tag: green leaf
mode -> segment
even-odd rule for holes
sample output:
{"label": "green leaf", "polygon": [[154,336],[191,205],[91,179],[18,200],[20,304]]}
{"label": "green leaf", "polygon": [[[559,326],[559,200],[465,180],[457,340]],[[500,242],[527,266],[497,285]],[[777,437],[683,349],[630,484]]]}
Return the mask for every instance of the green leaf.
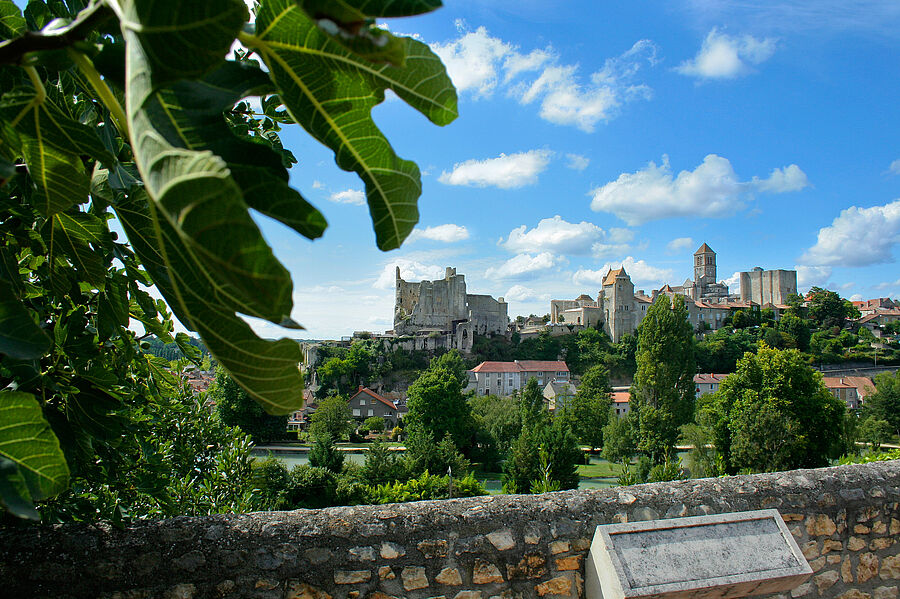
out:
{"label": "green leaf", "polygon": [[20,36],[26,31],[26,23],[19,8],[10,0],[2,0],[0,3],[0,39],[7,40]]}
{"label": "green leaf", "polygon": [[312,18],[329,18],[344,23],[360,22],[373,17],[397,17],[418,15],[436,10],[443,4],[440,0],[295,0]]}
{"label": "green leaf", "polygon": [[8,282],[0,279],[0,354],[4,354],[13,358],[23,360],[40,358],[50,348],[50,340],[46,333],[37,326],[28,311],[16,296],[12,287]]}
{"label": "green leaf", "polygon": [[299,346],[295,341],[286,339],[272,341],[260,339],[244,321],[236,316],[230,303],[218,295],[202,264],[190,259],[190,251],[166,219],[155,219],[151,214],[153,204],[149,203],[143,190],[136,188],[132,194],[115,205],[115,210],[136,253],[181,322],[199,333],[209,350],[230,373],[233,379],[239,384],[271,414],[286,414],[302,405],[301,393],[303,382],[298,366],[301,357]]}
{"label": "green leaf", "polygon": [[175,337],[175,342],[177,346],[188,360],[195,363],[199,363],[202,358],[202,352],[198,347],[190,343],[190,337],[183,332],[178,332]]}
{"label": "green leaf", "polygon": [[[124,14],[121,27],[127,42],[135,42],[141,47],[140,56],[129,54],[129,60],[137,59],[143,66],[142,70],[131,68],[129,86],[135,90],[135,77],[142,80],[138,87],[148,93],[154,89],[184,78],[198,78],[223,60],[248,16],[248,11],[242,0],[192,0],[188,2],[169,2],[162,0],[125,0],[121,3]],[[136,98],[139,103],[144,98]]]}
{"label": "green leaf", "polygon": [[10,391],[0,391],[0,456],[9,460],[16,465],[23,478],[32,502],[47,499],[65,491],[69,483],[69,471],[58,441],[49,424],[44,418],[39,404],[35,397],[26,393]]}
{"label": "green leaf", "polygon": [[456,93],[438,57],[424,44],[408,38],[401,38],[405,45],[406,63],[404,67],[372,64],[336,42],[319,28],[292,0],[263,0],[257,13],[258,36],[247,41],[260,53],[280,91],[279,95],[293,118],[311,134],[335,152],[337,164],[344,170],[355,171],[365,183],[368,201],[379,248],[385,250],[397,248],[410,232],[418,220],[417,199],[421,192],[420,174],[416,164],[397,157],[387,140],[371,119],[371,109],[384,100],[384,90],[390,89],[436,124],[444,125],[456,118]]}
{"label": "green leaf", "polygon": [[0,503],[16,517],[25,518],[37,521],[41,518],[30,499],[24,478],[15,463],[0,456]]}
{"label": "green leaf", "polygon": [[53,242],[66,256],[76,271],[80,273],[84,280],[98,287],[103,287],[106,277],[106,265],[102,253],[104,244],[111,243],[108,228],[104,222],[90,213],[80,212],[59,212],[52,217],[53,235]]}
{"label": "green leaf", "polygon": [[37,189],[32,201],[43,215],[48,216],[66,209],[74,203],[87,200],[90,182],[78,154],[84,154],[109,164],[115,164],[115,158],[106,150],[97,134],[92,128],[73,120],[62,111],[50,97],[32,90],[13,90],[0,98],[0,116],[7,124],[2,130],[3,141],[20,150]]}
{"label": "green leaf", "polygon": [[288,174],[282,163],[281,156],[265,144],[240,138],[233,134],[222,116],[222,111],[231,107],[241,98],[271,86],[268,76],[258,68],[242,63],[226,62],[197,82],[182,82],[154,93],[145,104],[143,112],[152,125],[171,145],[192,150],[209,150],[225,161],[245,203],[251,208],[280,221],[310,239],[320,237],[327,225],[323,215],[287,184]]}

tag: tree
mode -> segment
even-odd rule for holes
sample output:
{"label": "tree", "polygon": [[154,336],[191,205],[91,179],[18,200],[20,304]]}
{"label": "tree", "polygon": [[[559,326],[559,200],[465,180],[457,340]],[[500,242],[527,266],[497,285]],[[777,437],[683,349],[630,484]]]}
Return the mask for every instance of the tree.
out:
{"label": "tree", "polygon": [[779,330],[788,335],[795,341],[793,347],[801,351],[807,351],[809,347],[811,333],[807,321],[794,314],[794,310],[792,309],[782,316],[778,324]]}
{"label": "tree", "polygon": [[603,429],[603,457],[610,462],[622,462],[630,460],[636,451],[632,419],[627,415],[621,418],[611,413],[607,424]]}
{"label": "tree", "polygon": [[532,376],[527,382],[525,387],[522,392],[520,399],[520,407],[521,419],[523,428],[532,428],[543,425],[549,422],[549,414],[545,404],[543,394],[536,378]]}
{"label": "tree", "polygon": [[661,295],[648,310],[638,329],[637,370],[631,392],[632,414],[635,438],[638,449],[646,453],[654,463],[659,463],[673,454],[680,426],[692,420],[695,391],[693,380],[696,369],[693,348],[693,335],[683,297],[676,295],[672,303],[666,295]]}
{"label": "tree", "polygon": [[747,353],[738,364],[737,371],[722,382],[713,399],[715,443],[729,473],[747,469],[754,471],[768,471],[821,466],[842,453],[842,421],[845,411],[844,403],[833,397],[824,385],[821,375],[806,364],[798,350],[778,350],[762,345],[756,355]]}
{"label": "tree", "polygon": [[475,446],[472,450],[471,457],[474,461],[482,462],[485,469],[495,468],[507,454],[521,432],[522,424],[518,400],[514,398],[491,396],[475,396],[469,400],[475,431]]}
{"label": "tree", "polygon": [[385,422],[383,418],[378,416],[373,416],[366,419],[363,424],[363,429],[368,431],[380,433],[384,431],[386,427]]}
{"label": "tree", "polygon": [[236,384],[224,368],[219,367],[216,371],[216,381],[209,391],[209,398],[215,402],[217,415],[223,424],[230,426],[236,426],[251,436],[255,443],[260,444],[285,438],[288,416],[274,416],[266,413],[260,404],[252,400],[243,389]]}
{"label": "tree", "polygon": [[879,451],[881,444],[885,442],[889,441],[894,432],[889,422],[873,417],[863,419],[858,428],[858,434],[860,439],[870,444],[873,452]]}
{"label": "tree", "polygon": [[603,446],[603,428],[607,423],[610,415],[611,401],[608,373],[605,367],[601,365],[595,365],[588,369],[582,378],[581,383],[575,395],[564,408],[562,417],[567,420],[578,440],[592,448]]}
{"label": "tree", "polygon": [[821,328],[843,327],[848,317],[859,317],[859,313],[851,303],[843,299],[835,292],[814,286],[810,290],[807,298],[809,303],[808,307],[809,317],[817,323]]}
{"label": "tree", "polygon": [[468,370],[464,361],[458,350],[453,349],[431,360],[428,370],[433,370],[444,369],[450,371],[459,381],[461,388],[464,388],[468,383]]}
{"label": "tree", "polygon": [[314,437],[320,437],[329,436],[336,441],[340,441],[355,428],[353,424],[351,411],[347,400],[339,396],[332,396],[321,401],[310,419],[310,431]]}
{"label": "tree", "polygon": [[430,434],[433,439],[442,439],[449,434],[457,448],[463,450],[470,446],[472,429],[470,409],[462,393],[460,381],[455,373],[445,368],[437,368],[423,373],[408,389],[408,412],[404,421],[411,434],[415,432],[424,432]]}
{"label": "tree", "polygon": [[[4,404],[16,404],[16,412],[4,412],[4,446],[0,471],[3,505],[33,517],[32,503],[57,495],[67,487],[69,473],[103,456],[87,455],[124,435],[112,416],[153,395],[143,384],[160,365],[139,356],[139,339],[127,329],[131,317],[168,344],[172,329],[159,314],[166,309],[141,288],[153,284],[183,325],[198,334],[220,365],[270,414],[285,414],[301,407],[300,347],[292,339],[269,340],[258,337],[238,314],[293,328],[291,278],[264,240],[249,210],[275,218],[311,240],[323,234],[326,219],[287,183],[294,156],[280,144],[278,130],[297,123],[336,154],[339,168],[357,173],[364,182],[379,249],[396,249],[417,224],[420,174],[414,163],[398,158],[370,116],[388,89],[440,126],[456,118],[456,93],[442,65],[424,42],[396,36],[376,27],[374,18],[428,12],[438,3],[366,2],[362,8],[336,3],[261,0],[252,20],[242,0],[193,0],[187,12],[172,0],[150,4],[128,0],[29,1],[25,17],[13,2],[2,0],[0,110],[0,223],[5,234],[0,249],[0,386]],[[120,244],[108,224],[113,215],[133,245]],[[28,457],[36,451],[45,456],[42,479]],[[261,117],[242,98],[259,98]],[[237,40],[251,51],[228,53]],[[43,431],[39,439],[29,440],[32,425]]]}
{"label": "tree", "polygon": [[886,372],[875,376],[874,380],[876,390],[866,398],[863,408],[863,413],[866,418],[873,418],[885,421],[889,424],[894,434],[900,435],[900,371],[891,374]]}
{"label": "tree", "polygon": [[333,439],[330,434],[326,433],[316,436],[308,457],[310,466],[326,469],[339,474],[344,461],[344,455],[338,450]]}

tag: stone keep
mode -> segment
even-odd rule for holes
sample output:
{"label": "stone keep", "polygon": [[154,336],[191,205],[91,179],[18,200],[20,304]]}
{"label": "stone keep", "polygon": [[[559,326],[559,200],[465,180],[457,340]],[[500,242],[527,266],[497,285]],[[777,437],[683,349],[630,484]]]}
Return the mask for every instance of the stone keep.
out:
{"label": "stone keep", "polygon": [[788,296],[792,294],[797,294],[797,272],[793,270],[764,270],[759,267],[755,267],[750,272],[740,272],[740,293],[742,301],[752,301],[757,303],[761,306],[769,303],[774,304],[785,304]]}
{"label": "stone keep", "polygon": [[431,281],[409,282],[403,280],[397,266],[394,323],[394,332],[399,335],[407,335],[425,331],[447,332],[454,333],[461,324],[466,324],[465,329],[481,335],[506,334],[508,321],[507,305],[503,298],[495,299],[489,295],[467,294],[465,276],[457,273],[455,268],[447,267],[444,279]]}

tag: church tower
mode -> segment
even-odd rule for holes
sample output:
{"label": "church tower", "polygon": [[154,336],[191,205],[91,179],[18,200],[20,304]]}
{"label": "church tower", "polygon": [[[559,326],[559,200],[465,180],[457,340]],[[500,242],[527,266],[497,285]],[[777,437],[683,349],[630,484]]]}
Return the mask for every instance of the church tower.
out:
{"label": "church tower", "polygon": [[704,293],[705,288],[717,282],[716,255],[714,251],[705,243],[694,253],[694,284],[697,289],[697,298],[702,297]]}

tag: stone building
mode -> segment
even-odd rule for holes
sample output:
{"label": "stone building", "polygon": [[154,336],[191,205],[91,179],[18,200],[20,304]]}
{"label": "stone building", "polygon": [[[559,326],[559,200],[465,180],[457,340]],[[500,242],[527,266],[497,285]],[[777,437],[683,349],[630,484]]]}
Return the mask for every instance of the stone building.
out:
{"label": "stone building", "polygon": [[399,336],[447,337],[450,341],[439,345],[458,349],[463,352],[470,352],[474,335],[506,335],[509,322],[507,305],[503,298],[495,299],[489,295],[468,294],[464,275],[457,274],[455,268],[447,267],[444,279],[432,281],[408,282],[401,279],[399,266],[396,270],[396,290],[393,334]]}
{"label": "stone building", "polygon": [[508,396],[523,389],[531,378],[535,378],[542,389],[548,383],[566,383],[570,382],[569,369],[564,361],[544,361],[516,360],[512,362],[486,361],[468,371],[469,381],[466,391],[475,391],[477,395],[487,395]]}
{"label": "stone building", "polygon": [[718,301],[726,299],[729,294],[729,288],[723,283],[717,281],[716,253],[705,243],[693,254],[694,266],[694,280],[687,279],[682,286],[670,287],[673,292],[694,300]]}
{"label": "stone building", "polygon": [[759,267],[755,267],[750,272],[740,272],[740,296],[742,301],[752,301],[762,306],[766,304],[783,305],[787,303],[787,297],[792,294],[797,294],[797,272],[793,270],[764,270]]}

